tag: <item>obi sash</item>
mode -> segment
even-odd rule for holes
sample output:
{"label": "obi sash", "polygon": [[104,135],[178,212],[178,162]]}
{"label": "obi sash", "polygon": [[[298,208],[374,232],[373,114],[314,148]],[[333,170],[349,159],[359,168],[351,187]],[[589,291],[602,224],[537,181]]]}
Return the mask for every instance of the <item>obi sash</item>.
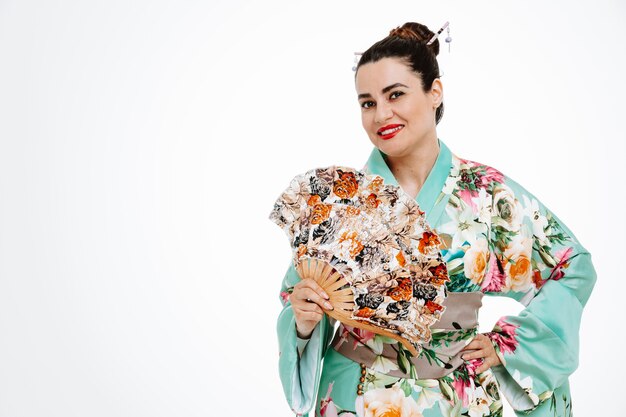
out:
{"label": "obi sash", "polygon": [[[433,335],[447,332],[446,340],[438,343],[434,347],[433,342],[423,345],[424,349],[428,349],[435,353],[438,358],[442,360],[443,364],[435,361],[422,351],[419,356],[410,358],[415,367],[418,379],[433,379],[443,377],[458,368],[465,361],[461,356],[474,350],[461,351],[478,332],[478,314],[484,294],[480,292],[449,292],[443,304],[446,308],[439,321],[435,322],[431,327]],[[352,331],[341,324],[331,344],[337,352],[350,359],[371,368],[378,355],[369,347],[363,343],[358,331]],[[397,365],[397,344],[384,343],[381,355]],[[386,372],[390,376],[409,378],[409,375],[397,369]]]}

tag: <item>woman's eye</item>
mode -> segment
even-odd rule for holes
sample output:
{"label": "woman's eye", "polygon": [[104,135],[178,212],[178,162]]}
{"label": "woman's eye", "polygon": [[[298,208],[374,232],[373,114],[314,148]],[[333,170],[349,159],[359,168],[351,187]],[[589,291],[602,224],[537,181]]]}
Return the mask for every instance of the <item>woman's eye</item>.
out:
{"label": "woman's eye", "polygon": [[366,109],[374,105],[375,104],[371,101],[366,101],[362,103],[361,102],[361,107]]}
{"label": "woman's eye", "polygon": [[404,94],[404,93],[400,91],[396,91],[391,93],[390,98],[396,98]]}

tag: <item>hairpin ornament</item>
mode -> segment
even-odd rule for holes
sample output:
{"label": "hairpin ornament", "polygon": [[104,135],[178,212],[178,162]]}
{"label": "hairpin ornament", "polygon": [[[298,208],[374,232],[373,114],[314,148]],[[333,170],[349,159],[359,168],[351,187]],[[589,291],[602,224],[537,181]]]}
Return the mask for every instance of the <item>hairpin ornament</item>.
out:
{"label": "hairpin ornament", "polygon": [[354,52],[355,57],[354,58],[354,64],[352,68],[352,71],[356,71],[357,66],[360,59],[363,54],[362,52]]}
{"label": "hairpin ornament", "polygon": [[450,46],[452,39],[449,34],[450,32],[449,23],[447,20],[442,27],[437,31],[432,38],[428,41],[426,45],[429,45],[435,41],[443,31],[443,30],[447,28],[447,35],[449,35],[445,38],[445,42],[448,43],[449,49],[449,53],[450,51]]}
{"label": "hairpin ornament", "polygon": [[[449,47],[449,53],[452,39],[450,36],[450,30],[448,20],[444,24],[433,36],[425,45],[429,45],[433,43],[437,39],[444,29],[447,29],[447,36],[445,40]],[[354,64],[351,71],[356,71],[358,63],[360,59],[364,52],[354,52]]]}

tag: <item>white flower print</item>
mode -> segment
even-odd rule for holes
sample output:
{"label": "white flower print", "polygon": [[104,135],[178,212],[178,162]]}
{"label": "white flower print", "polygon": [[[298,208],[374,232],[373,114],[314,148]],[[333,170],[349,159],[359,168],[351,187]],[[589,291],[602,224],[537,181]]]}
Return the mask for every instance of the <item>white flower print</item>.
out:
{"label": "white flower print", "polygon": [[549,245],[549,241],[546,236],[544,230],[548,225],[548,221],[546,217],[540,212],[539,205],[538,201],[534,198],[531,200],[525,195],[522,196],[524,203],[524,214],[529,217],[532,223],[533,233],[535,237],[539,240],[542,245]]}
{"label": "white flower print", "polygon": [[469,405],[468,409],[468,413],[470,417],[482,417],[490,414],[489,402],[486,396],[482,387],[478,387],[475,392],[475,397]]}
{"label": "white flower print", "polygon": [[484,188],[480,188],[479,192],[477,197],[472,198],[473,203],[476,205],[478,213],[478,219],[481,223],[485,223],[487,226],[491,221],[492,199],[491,197]]}
{"label": "white flower print", "polygon": [[453,236],[452,243],[452,247],[461,247],[466,241],[471,245],[476,241],[477,235],[487,232],[487,228],[485,224],[476,221],[472,208],[462,203],[463,209],[459,210],[449,205],[446,208],[447,213],[451,220],[451,221],[441,226],[439,231]]}
{"label": "white flower print", "polygon": [[530,376],[522,379],[521,375],[519,370],[515,369],[512,376],[513,378],[527,394],[535,406],[539,403],[539,399],[537,395],[533,393],[532,388],[533,388],[532,379]]}

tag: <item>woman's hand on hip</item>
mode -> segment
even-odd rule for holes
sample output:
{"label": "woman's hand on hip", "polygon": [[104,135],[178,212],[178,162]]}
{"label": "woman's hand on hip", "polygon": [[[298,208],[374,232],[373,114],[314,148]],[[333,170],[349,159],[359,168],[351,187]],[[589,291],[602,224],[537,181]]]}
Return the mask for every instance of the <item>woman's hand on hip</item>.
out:
{"label": "woman's hand on hip", "polygon": [[477,349],[476,351],[461,355],[464,360],[478,359],[482,359],[483,363],[475,369],[477,374],[485,371],[493,366],[501,365],[501,361],[496,352],[491,340],[488,336],[479,333],[474,338],[462,351]]}
{"label": "woman's hand on hip", "polygon": [[328,301],[328,295],[314,279],[309,278],[301,281],[296,284],[289,298],[291,303],[295,318],[298,337],[305,339],[310,337],[314,329],[323,317],[323,313],[322,307],[326,309],[332,309],[332,305]]}

